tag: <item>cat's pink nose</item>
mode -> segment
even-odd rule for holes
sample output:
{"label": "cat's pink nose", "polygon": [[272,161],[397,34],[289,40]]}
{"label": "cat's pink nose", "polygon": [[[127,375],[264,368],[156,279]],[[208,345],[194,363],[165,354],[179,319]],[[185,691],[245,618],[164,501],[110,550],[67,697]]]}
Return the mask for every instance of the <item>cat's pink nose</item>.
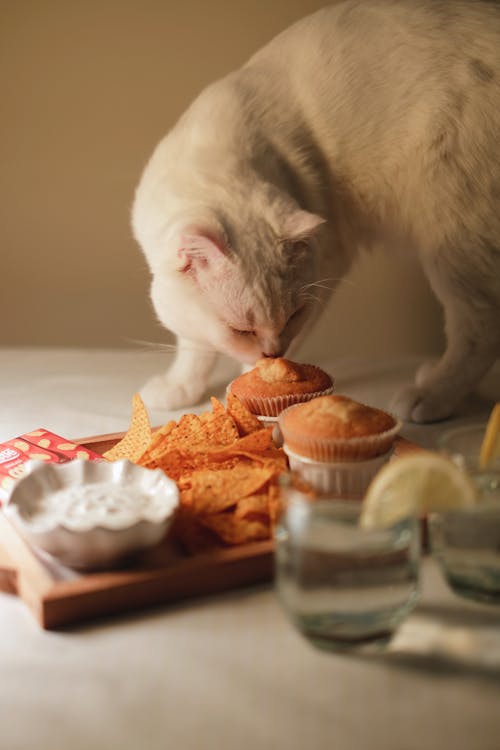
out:
{"label": "cat's pink nose", "polygon": [[268,351],[262,352],[262,357],[267,358],[273,358],[280,357],[284,355],[285,351],[283,347],[277,347],[272,350],[273,351]]}
{"label": "cat's pink nose", "polygon": [[285,341],[278,335],[271,333],[273,334],[262,335],[259,342],[261,347],[262,357],[274,358],[283,356],[286,349]]}

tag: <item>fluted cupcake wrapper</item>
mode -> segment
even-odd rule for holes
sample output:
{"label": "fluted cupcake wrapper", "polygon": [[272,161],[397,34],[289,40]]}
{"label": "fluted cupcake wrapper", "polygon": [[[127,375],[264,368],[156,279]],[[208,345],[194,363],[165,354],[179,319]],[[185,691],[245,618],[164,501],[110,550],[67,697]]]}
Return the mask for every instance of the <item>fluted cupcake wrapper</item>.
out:
{"label": "fluted cupcake wrapper", "polygon": [[257,418],[262,425],[262,426],[266,427],[270,427],[270,426],[274,427],[276,426],[278,421],[278,417],[276,416],[265,416],[257,415]]}
{"label": "fluted cupcake wrapper", "polygon": [[286,444],[282,447],[288,457],[290,469],[320,494],[338,498],[353,499],[362,499],[371,481],[382,466],[388,461],[392,454],[391,450],[372,459],[351,462],[345,461],[332,462],[322,461],[317,461],[295,454]]}
{"label": "fluted cupcake wrapper", "polygon": [[[334,391],[334,384],[332,386],[324,390],[311,393],[295,394],[290,394],[273,397],[259,397],[255,396],[251,397],[244,397],[238,396],[239,400],[254,414],[257,416],[277,417],[286,409],[293,405],[309,401],[315,398],[332,394]],[[227,386],[226,393],[230,393],[232,382]]]}

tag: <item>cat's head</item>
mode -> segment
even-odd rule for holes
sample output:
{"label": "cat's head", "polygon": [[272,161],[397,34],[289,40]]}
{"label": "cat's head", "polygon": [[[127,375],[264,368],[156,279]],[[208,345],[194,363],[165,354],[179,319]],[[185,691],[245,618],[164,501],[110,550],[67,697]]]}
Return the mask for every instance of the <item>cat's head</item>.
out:
{"label": "cat's head", "polygon": [[243,362],[251,363],[263,356],[283,356],[308,319],[314,300],[310,285],[317,279],[317,237],[325,220],[287,201],[286,205],[240,206],[239,211],[230,213],[201,207],[182,210],[168,221],[162,230],[155,234],[154,241],[135,224],[136,236],[143,247],[152,272],[151,298],[158,317],[164,326],[179,336],[229,355]]}

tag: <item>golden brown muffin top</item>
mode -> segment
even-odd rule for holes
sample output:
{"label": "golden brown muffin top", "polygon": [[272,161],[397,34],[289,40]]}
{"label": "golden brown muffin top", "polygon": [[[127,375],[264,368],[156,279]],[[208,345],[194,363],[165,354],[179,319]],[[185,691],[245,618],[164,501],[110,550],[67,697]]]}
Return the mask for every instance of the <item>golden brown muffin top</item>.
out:
{"label": "golden brown muffin top", "polygon": [[322,391],[333,386],[332,378],[325,372],[319,368],[312,365],[296,363],[284,358],[264,358],[257,361],[254,369],[236,378],[231,385],[230,391],[236,396],[247,397],[257,396],[264,397],[270,397],[291,394],[313,393]]}
{"label": "golden brown muffin top", "polygon": [[290,430],[298,435],[330,439],[345,439],[375,435],[395,427],[396,421],[392,416],[381,410],[363,404],[342,395],[328,395],[319,397],[307,402],[295,406],[281,416],[281,425],[286,438],[286,431]]}

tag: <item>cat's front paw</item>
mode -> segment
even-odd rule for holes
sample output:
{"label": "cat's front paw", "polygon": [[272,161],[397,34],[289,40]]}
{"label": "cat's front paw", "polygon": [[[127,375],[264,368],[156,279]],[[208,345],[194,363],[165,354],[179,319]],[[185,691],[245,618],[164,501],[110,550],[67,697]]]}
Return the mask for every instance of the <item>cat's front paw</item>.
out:
{"label": "cat's front paw", "polygon": [[192,406],[199,402],[202,398],[205,392],[206,384],[198,381],[190,380],[182,383],[166,375],[157,375],[148,380],[139,393],[147,406],[151,408],[176,410],[183,407]]}
{"label": "cat's front paw", "polygon": [[451,416],[456,405],[455,399],[451,399],[444,398],[441,392],[437,393],[423,387],[415,385],[410,385],[403,388],[397,392],[390,405],[390,410],[401,419],[405,421],[411,421],[417,423],[426,423],[433,422],[445,419]]}

